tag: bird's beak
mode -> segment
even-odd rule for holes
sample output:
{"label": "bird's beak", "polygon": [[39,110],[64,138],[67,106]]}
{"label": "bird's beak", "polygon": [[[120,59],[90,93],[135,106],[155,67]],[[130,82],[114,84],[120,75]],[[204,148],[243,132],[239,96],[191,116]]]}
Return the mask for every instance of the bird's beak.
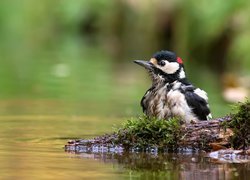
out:
{"label": "bird's beak", "polygon": [[142,66],[147,69],[149,70],[153,70],[153,65],[150,61],[138,60],[134,60],[135,63]]}

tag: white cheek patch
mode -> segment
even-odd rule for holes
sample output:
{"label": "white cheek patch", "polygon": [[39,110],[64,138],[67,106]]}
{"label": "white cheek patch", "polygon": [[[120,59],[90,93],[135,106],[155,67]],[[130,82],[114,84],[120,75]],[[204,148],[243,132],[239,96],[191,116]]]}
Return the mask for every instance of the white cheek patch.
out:
{"label": "white cheek patch", "polygon": [[161,67],[159,67],[161,70],[168,74],[174,74],[179,68],[179,64],[176,62],[171,62],[165,61],[166,65],[165,63],[165,66]]}

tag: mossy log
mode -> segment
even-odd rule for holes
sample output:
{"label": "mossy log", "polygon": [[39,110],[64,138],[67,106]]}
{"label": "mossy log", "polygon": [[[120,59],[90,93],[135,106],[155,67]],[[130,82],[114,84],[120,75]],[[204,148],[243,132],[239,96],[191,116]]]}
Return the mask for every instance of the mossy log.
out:
{"label": "mossy log", "polygon": [[136,119],[128,120],[122,127],[112,134],[106,134],[92,139],[86,140],[82,139],[78,140],[70,140],[66,146],[65,144],[65,150],[72,152],[114,152],[118,153],[126,151],[151,152],[161,151],[165,152],[172,151],[182,152],[191,151],[207,151],[225,149],[230,148],[247,150],[249,149],[250,139],[250,104],[248,100],[245,104],[242,103],[237,106],[238,113],[232,115],[207,121],[202,121],[186,124],[181,124],[181,119],[175,118],[168,120],[160,120],[153,118],[143,117]]}
{"label": "mossy log", "polygon": [[65,144],[65,151],[86,152],[112,152],[135,151],[156,151],[160,150],[167,151],[172,151],[179,150],[177,151],[204,150],[208,151],[212,149],[216,150],[231,147],[230,138],[233,134],[232,130],[228,128],[224,129],[223,122],[230,122],[231,118],[228,116],[226,117],[208,121],[202,121],[190,124],[182,125],[178,131],[179,133],[178,137],[172,137],[176,138],[176,142],[172,142],[164,143],[158,142],[154,144],[150,142],[145,144],[140,142],[139,143],[134,139],[127,136],[128,130],[126,129],[121,129],[115,133],[102,135],[88,140],[83,139],[75,140],[70,140],[66,146]]}

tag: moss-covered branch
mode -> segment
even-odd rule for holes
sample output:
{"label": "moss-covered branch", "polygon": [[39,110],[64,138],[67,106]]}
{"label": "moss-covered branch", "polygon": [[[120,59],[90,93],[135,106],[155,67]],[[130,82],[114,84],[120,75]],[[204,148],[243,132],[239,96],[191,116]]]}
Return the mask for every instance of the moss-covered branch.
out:
{"label": "moss-covered branch", "polygon": [[145,116],[135,119],[131,119],[125,122],[122,127],[112,134],[108,134],[89,140],[75,140],[71,141],[65,146],[68,151],[100,151],[160,151],[205,150],[205,151],[214,150],[232,147],[236,149],[245,149],[249,148],[250,140],[250,104],[248,100],[246,102],[237,104],[237,112],[229,116],[208,121],[203,121],[187,124],[182,124],[180,118],[174,118],[167,120],[161,120],[154,118],[149,118]]}

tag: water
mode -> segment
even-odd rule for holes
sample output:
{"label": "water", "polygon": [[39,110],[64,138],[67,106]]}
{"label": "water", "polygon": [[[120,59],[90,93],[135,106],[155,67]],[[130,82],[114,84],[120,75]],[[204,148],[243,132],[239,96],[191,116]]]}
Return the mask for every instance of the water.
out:
{"label": "water", "polygon": [[108,122],[97,130],[96,125],[103,123],[103,118],[97,117],[80,117],[82,116],[75,117],[64,115],[52,115],[48,116],[36,115],[4,115],[0,117],[0,132],[1,136],[0,157],[0,179],[50,179],[87,178],[85,179],[94,178],[99,179],[117,177],[116,173],[112,165],[108,165],[89,159],[84,159],[72,158],[72,155],[64,152],[64,145],[70,138],[94,136],[99,133],[104,133],[104,129],[108,126],[112,127],[115,122]]}
{"label": "water", "polygon": [[104,154],[100,153],[85,153],[77,154],[64,152],[64,146],[69,139],[82,138],[89,138],[111,131],[114,124],[118,125],[122,123],[123,118],[98,116],[74,116],[65,114],[57,115],[43,115],[30,114],[26,115],[0,115],[0,136],[1,140],[0,153],[0,179],[159,179],[234,179],[249,179],[250,175],[250,164],[219,164],[206,157],[205,155],[183,154],[161,154],[129,153]]}

